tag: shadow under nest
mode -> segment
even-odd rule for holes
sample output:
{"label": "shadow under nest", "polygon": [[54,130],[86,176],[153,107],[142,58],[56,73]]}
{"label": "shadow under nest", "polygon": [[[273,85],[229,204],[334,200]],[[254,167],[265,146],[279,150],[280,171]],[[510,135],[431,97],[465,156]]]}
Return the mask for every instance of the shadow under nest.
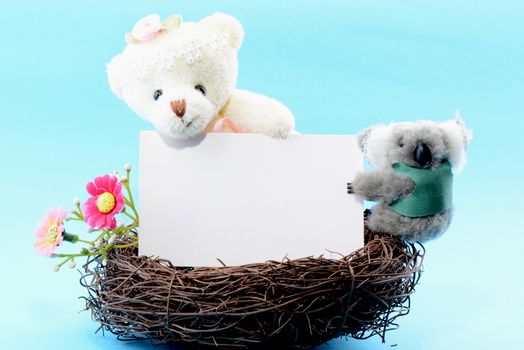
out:
{"label": "shadow under nest", "polygon": [[397,327],[395,320],[409,312],[409,298],[420,276],[424,251],[422,245],[405,243],[392,235],[372,232],[366,229],[364,247],[338,259],[328,259],[323,257],[276,261],[238,266],[187,268],[174,267],[168,260],[138,256],[136,247],[110,251],[107,267],[102,266],[98,257],[86,262],[80,284],[87,288],[86,306],[101,329],[116,334],[120,340],[148,339],[155,343],[175,343],[193,347],[252,348],[273,346],[296,348],[309,348],[340,336],[349,336],[360,340],[378,334],[383,340],[386,332]]}

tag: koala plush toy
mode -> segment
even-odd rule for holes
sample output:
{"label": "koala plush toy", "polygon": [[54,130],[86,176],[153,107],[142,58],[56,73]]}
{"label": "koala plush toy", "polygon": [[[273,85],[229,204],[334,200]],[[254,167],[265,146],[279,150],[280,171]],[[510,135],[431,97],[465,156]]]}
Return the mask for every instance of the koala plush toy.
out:
{"label": "koala plush toy", "polygon": [[173,139],[185,139],[204,132],[244,132],[263,133],[278,138],[284,138],[294,130],[294,118],[290,111],[282,103],[263,95],[243,90],[236,89],[238,65],[237,56],[244,34],[241,24],[232,16],[221,13],[216,13],[197,22],[182,22],[181,16],[175,15],[161,21],[159,15],[150,15],[137,22],[132,32],[126,35],[127,46],[124,51],[114,57],[107,65],[107,73],[111,90],[140,116],[153,124],[161,134]]}
{"label": "koala plush toy", "polygon": [[452,216],[452,186],[453,174],[461,171],[466,162],[466,151],[471,138],[471,131],[465,128],[463,121],[459,118],[441,123],[425,121],[394,123],[376,126],[363,131],[358,137],[361,148],[369,162],[375,169],[357,174],[352,183],[348,183],[348,193],[353,193],[367,200],[378,202],[367,217],[367,224],[370,229],[377,232],[387,232],[398,236],[405,241],[426,241],[440,236],[449,226]]}

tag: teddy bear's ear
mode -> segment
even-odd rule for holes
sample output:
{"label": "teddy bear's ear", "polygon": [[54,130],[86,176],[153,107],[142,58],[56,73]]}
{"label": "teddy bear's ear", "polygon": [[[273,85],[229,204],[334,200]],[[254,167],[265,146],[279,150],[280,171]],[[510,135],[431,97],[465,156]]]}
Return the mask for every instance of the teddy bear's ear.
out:
{"label": "teddy bear's ear", "polygon": [[215,28],[228,34],[229,38],[228,39],[229,43],[234,49],[238,49],[241,45],[243,40],[244,34],[243,27],[237,19],[230,15],[223,13],[216,13],[201,20],[200,23],[207,27],[211,29],[215,29]]}
{"label": "teddy bear's ear", "polygon": [[453,166],[455,173],[459,173],[462,170],[466,163],[467,159],[466,155],[468,146],[472,138],[472,131],[466,128],[464,122],[458,113],[455,119],[440,123],[440,127],[444,132],[444,138],[449,150],[449,160]]}
{"label": "teddy bear's ear", "polygon": [[125,62],[124,58],[122,54],[118,54],[108,63],[106,65],[106,70],[109,83],[110,87],[114,94],[118,96],[121,100],[123,98],[122,93],[122,88],[124,83],[125,73]]}

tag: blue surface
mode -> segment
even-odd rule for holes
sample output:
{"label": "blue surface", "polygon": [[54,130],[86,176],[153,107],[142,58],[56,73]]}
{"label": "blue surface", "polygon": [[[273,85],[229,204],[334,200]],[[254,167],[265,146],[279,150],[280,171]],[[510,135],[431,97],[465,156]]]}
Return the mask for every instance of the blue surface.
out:
{"label": "blue surface", "polygon": [[245,25],[246,35],[240,54],[239,86],[278,97],[293,109],[300,130],[305,133],[354,133],[374,123],[425,118],[443,120],[451,117],[457,107],[475,134],[467,167],[455,182],[456,217],[446,236],[426,245],[425,271],[412,299],[412,313],[398,320],[400,328],[388,334],[384,345],[378,337],[363,341],[338,339],[319,349],[410,349],[518,349],[523,313],[522,251],[524,231],[519,221],[523,207],[524,56],[524,4],[519,1],[385,1],[190,1],[60,1],[0,1],[0,103],[1,109],[0,165],[0,219],[2,229],[0,347],[4,349],[150,349],[146,343],[120,343],[112,336],[93,335],[96,328],[88,313],[77,313],[84,305],[77,297],[82,294],[76,271],[51,272],[52,261],[34,255],[32,229],[50,205],[70,206],[75,195],[85,199],[84,185],[95,176],[120,168],[127,162],[138,165],[138,130],[150,128],[108,90],[103,64],[124,47],[123,36],[140,17],[157,11],[162,17],[181,12],[187,20],[196,20],[217,10],[232,13]]}

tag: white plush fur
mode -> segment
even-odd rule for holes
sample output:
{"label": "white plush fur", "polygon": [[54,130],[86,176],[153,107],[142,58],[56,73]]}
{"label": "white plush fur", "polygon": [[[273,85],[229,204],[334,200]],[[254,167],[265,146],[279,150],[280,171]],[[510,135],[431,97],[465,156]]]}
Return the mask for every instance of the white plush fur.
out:
{"label": "white plush fur", "polygon": [[[233,117],[238,125],[242,128],[270,135],[277,138],[286,138],[294,127],[294,119],[292,114],[287,107],[278,101],[265,96],[244,90],[235,89],[220,114],[226,117]],[[251,101],[251,103],[245,103],[245,101]]]}
{"label": "white plush fur", "polygon": [[[127,34],[128,44],[124,51],[113,58],[107,65],[107,72],[110,86],[113,92],[128,104],[138,115],[152,123],[163,135],[176,139],[183,139],[202,133],[218,115],[228,117],[245,130],[263,133],[276,137],[286,137],[294,128],[294,120],[292,115],[284,105],[268,97],[236,89],[237,75],[237,53],[243,40],[244,34],[242,27],[236,19],[226,14],[217,13],[198,22],[182,22],[180,16],[173,16],[164,21],[165,30],[151,41],[139,42]],[[177,118],[170,106],[170,101],[186,100],[186,112],[183,118]],[[205,95],[194,88],[200,84],[207,90]],[[162,90],[162,94],[156,101],[153,97],[156,90]]]}

